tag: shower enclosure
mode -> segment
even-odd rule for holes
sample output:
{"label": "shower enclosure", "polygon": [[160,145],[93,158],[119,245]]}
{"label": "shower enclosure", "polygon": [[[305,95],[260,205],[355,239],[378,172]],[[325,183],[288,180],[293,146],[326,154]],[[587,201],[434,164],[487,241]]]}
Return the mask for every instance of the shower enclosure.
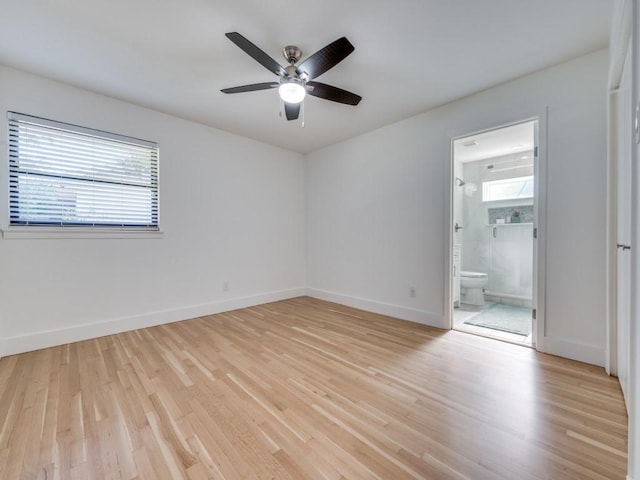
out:
{"label": "shower enclosure", "polygon": [[491,158],[465,163],[462,168],[464,177],[463,214],[464,225],[462,270],[488,273],[488,283],[484,300],[531,307],[533,267],[533,169],[532,152],[526,152]]}

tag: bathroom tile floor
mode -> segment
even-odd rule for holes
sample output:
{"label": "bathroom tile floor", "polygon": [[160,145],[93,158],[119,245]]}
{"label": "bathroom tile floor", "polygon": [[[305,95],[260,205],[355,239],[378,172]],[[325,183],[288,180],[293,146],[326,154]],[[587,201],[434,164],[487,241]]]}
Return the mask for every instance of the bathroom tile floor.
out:
{"label": "bathroom tile floor", "polygon": [[464,323],[490,307],[494,303],[488,302],[483,306],[477,306],[461,303],[459,307],[453,309],[453,328],[456,330],[483,336],[497,339],[527,346],[533,346],[533,335],[530,334],[526,336],[479,326]]}

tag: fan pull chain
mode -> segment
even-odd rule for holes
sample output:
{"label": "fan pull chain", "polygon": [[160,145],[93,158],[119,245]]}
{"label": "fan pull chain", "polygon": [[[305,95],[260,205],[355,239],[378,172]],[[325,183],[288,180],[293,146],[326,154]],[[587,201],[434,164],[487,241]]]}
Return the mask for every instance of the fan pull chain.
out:
{"label": "fan pull chain", "polygon": [[305,102],[303,101],[301,105],[302,113],[302,118],[301,127],[304,128],[305,124]]}

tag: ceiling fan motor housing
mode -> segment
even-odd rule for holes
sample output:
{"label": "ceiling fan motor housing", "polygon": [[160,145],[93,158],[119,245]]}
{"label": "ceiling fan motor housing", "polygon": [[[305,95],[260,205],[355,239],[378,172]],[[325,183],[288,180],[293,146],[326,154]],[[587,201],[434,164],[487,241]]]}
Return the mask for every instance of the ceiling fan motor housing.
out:
{"label": "ceiling fan motor housing", "polygon": [[285,58],[290,64],[296,64],[301,57],[302,53],[300,49],[297,46],[290,45],[283,47],[283,54]]}

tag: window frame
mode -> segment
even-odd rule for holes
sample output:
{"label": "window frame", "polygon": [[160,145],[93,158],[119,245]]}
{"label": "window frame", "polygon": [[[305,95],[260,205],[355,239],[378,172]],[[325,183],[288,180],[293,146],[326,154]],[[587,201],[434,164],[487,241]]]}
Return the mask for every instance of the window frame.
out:
{"label": "window frame", "polygon": [[[161,238],[162,234],[160,227],[160,170],[159,145],[155,142],[105,131],[11,111],[7,111],[6,172],[5,184],[7,188],[6,198],[7,204],[6,210],[7,216],[4,222],[6,227],[1,230],[3,238]],[[116,223],[88,222],[37,222],[31,223],[13,222],[12,213],[11,196],[17,193],[11,185],[12,177],[16,178],[11,156],[12,136],[12,125],[20,123],[33,124],[40,128],[61,130],[72,136],[78,134],[76,138],[91,137],[108,143],[115,142],[138,148],[149,149],[150,171],[151,179],[148,187],[150,196],[149,205],[149,213],[151,221],[148,225],[140,224],[126,225],[126,220]],[[114,183],[126,188],[134,186],[124,175],[122,183]],[[73,179],[82,188],[83,182],[94,183],[92,179]],[[55,173],[51,173],[50,178],[56,178]],[[72,181],[62,176],[63,181]],[[45,171],[44,179],[48,177]]]}
{"label": "window frame", "polygon": [[[535,187],[535,179],[534,175],[526,175],[528,176],[515,177],[486,181],[482,182],[482,202],[485,203],[496,202],[515,201],[526,200],[534,198],[533,190]],[[491,198],[487,199],[486,197],[492,186],[507,185],[505,184],[516,183],[519,181],[522,185],[521,190],[524,189],[527,183],[532,182],[532,194],[527,196],[515,196],[500,198]]]}

